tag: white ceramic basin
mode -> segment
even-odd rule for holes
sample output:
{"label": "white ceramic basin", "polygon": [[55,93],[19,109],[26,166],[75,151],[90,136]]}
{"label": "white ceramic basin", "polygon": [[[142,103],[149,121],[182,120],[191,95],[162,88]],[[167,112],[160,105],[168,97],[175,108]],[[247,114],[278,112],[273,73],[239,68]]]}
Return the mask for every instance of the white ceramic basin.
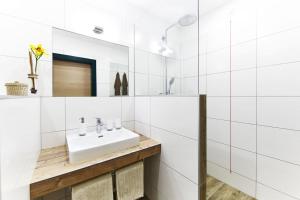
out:
{"label": "white ceramic basin", "polygon": [[85,136],[79,136],[77,133],[67,134],[67,142],[69,157],[69,162],[72,164],[95,159],[100,156],[121,150],[135,146],[139,144],[139,135],[131,131],[124,128],[120,128],[122,129],[109,131],[104,130],[100,133],[104,136],[100,138],[98,133],[94,132],[90,132]]}

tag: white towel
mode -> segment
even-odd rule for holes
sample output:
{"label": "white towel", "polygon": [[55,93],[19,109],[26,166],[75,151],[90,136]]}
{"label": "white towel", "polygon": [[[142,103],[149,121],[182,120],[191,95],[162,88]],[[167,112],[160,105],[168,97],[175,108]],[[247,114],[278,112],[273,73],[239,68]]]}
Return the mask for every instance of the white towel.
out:
{"label": "white towel", "polygon": [[116,172],[116,180],[117,194],[118,200],[132,200],[140,198],[144,196],[144,169],[143,162],[139,162],[137,163],[121,169]]}
{"label": "white towel", "polygon": [[112,175],[108,174],[83,183],[75,186],[72,189],[72,200],[113,200],[113,188]]}

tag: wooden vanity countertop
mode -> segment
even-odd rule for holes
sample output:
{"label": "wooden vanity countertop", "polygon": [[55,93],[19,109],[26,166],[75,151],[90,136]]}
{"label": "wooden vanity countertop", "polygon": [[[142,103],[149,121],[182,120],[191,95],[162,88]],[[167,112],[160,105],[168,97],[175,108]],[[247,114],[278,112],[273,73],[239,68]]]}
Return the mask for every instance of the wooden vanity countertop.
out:
{"label": "wooden vanity countertop", "polygon": [[96,177],[116,170],[149,157],[161,153],[161,144],[152,139],[148,138],[144,136],[140,136],[140,141],[138,146],[137,146],[120,151],[102,156],[94,160],[89,161],[76,164],[69,164],[68,159],[67,146],[61,146],[42,150],[39,156],[36,167],[34,171],[30,186],[30,198],[33,199],[40,197],[63,188],[69,187],[91,179]]}

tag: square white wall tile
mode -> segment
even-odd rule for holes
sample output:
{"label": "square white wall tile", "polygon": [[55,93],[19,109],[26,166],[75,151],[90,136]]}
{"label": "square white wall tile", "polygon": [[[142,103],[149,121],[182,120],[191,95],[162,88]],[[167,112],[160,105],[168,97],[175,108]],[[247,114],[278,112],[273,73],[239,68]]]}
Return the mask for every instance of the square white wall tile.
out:
{"label": "square white wall tile", "polygon": [[122,121],[134,121],[134,97],[122,97]]}
{"label": "square white wall tile", "polygon": [[230,118],[230,98],[228,97],[208,97],[207,100],[207,117],[215,118],[218,119],[229,120]]}
{"label": "square white wall tile", "polygon": [[123,127],[132,131],[135,131],[135,122],[133,121],[123,121],[122,124]]}
{"label": "square white wall tile", "polygon": [[182,86],[181,87],[181,94],[185,96],[194,96],[198,94],[198,76],[194,77],[190,77],[182,78],[181,81]]}
{"label": "square white wall tile", "polygon": [[300,136],[298,131],[294,131],[274,128],[268,127],[258,126],[258,153],[261,154],[271,157],[275,158],[292,163],[300,165],[300,160],[299,156],[300,152],[300,148],[299,144],[300,140]]}
{"label": "square white wall tile", "polygon": [[66,97],[66,129],[72,129],[79,128],[79,118],[84,117],[88,126],[96,126],[96,117],[100,117],[104,122],[109,119],[113,120],[117,118],[121,119],[121,98],[117,97],[104,97],[100,98],[96,97],[92,98],[88,97]]}
{"label": "square white wall tile", "polygon": [[210,96],[230,96],[230,73],[228,72],[224,73],[223,73],[208,75],[207,78],[207,95]]}
{"label": "square white wall tile", "polygon": [[243,123],[231,122],[231,128],[232,142],[232,146],[247,150],[252,152],[256,152],[256,125],[247,124]]}
{"label": "square white wall tile", "polygon": [[300,98],[298,97],[259,97],[257,107],[258,105],[258,111],[257,115],[258,119],[258,124],[262,125],[266,125],[274,127],[285,128],[289,129],[300,130],[300,123],[299,125],[298,120],[300,117]]}
{"label": "square white wall tile", "polygon": [[296,200],[296,198],[294,198],[286,194],[273,189],[266,186],[262,184],[258,184],[257,187],[257,199],[272,200],[276,199],[285,200]]}
{"label": "square white wall tile", "polygon": [[232,46],[231,53],[231,69],[234,70],[239,70],[254,67],[256,67],[256,49],[256,40],[253,40],[240,44]]}
{"label": "square white wall tile", "polygon": [[259,39],[258,42],[258,47],[257,51],[258,59],[258,66],[274,65],[284,63],[288,63],[293,62],[300,61],[300,39],[299,41],[298,36],[300,33],[300,28],[295,28],[297,29],[293,29],[268,36]]}
{"label": "square white wall tile", "polygon": [[135,121],[135,132],[136,132],[145,136],[150,137],[151,135],[150,125],[148,124],[142,123],[138,121]]}
{"label": "square white wall tile", "polygon": [[226,145],[209,140],[207,142],[207,160],[222,167],[226,169],[229,169],[230,165],[230,147]]}
{"label": "square white wall tile", "polygon": [[[194,139],[198,139],[199,109],[199,97],[151,97],[151,125],[156,127],[188,137]],[[184,113],[189,113],[186,115],[182,114]]]}
{"label": "square white wall tile", "polygon": [[300,82],[298,74],[300,73],[300,62],[298,63],[294,63],[278,65],[276,66],[259,68],[258,71],[258,96],[300,96]]}
{"label": "square white wall tile", "polygon": [[232,70],[231,79],[231,92],[232,96],[256,96],[256,69],[247,69],[249,70],[233,71]]}
{"label": "square white wall tile", "polygon": [[236,44],[251,40],[256,38],[257,22],[256,18],[257,12],[257,0],[252,0],[250,1],[239,1],[232,3],[234,4],[232,9],[231,16],[231,42],[232,44]]}
{"label": "square white wall tile", "polygon": [[255,185],[255,181],[253,181],[245,177],[239,175],[233,172],[231,174],[230,171],[219,166],[213,163],[209,162],[208,161],[207,166],[208,174],[214,177],[223,182],[228,184],[249,195],[253,197],[255,196],[255,190],[256,186]]}
{"label": "square white wall tile", "polygon": [[164,196],[168,197],[169,199],[176,200],[188,199],[189,200],[197,200],[198,198],[198,185],[192,182],[174,170],[163,163],[161,162],[160,164],[158,181],[157,186],[158,191]]}
{"label": "square white wall tile", "polygon": [[210,19],[209,23],[211,23],[207,26],[212,26],[208,28],[207,47],[207,51],[209,52],[219,50],[223,48],[228,47],[230,44],[230,16],[229,12],[225,11],[225,12],[216,13],[216,16],[212,17],[214,19]]}
{"label": "square white wall tile", "polygon": [[232,170],[237,173],[248,178],[252,180],[255,180],[256,178],[256,154],[254,153],[239,149],[233,147],[231,150],[232,154],[231,153],[232,159]]}
{"label": "square white wall tile", "polygon": [[208,118],[207,121],[207,138],[221,143],[229,145],[230,143],[230,122],[228,121],[212,119]]}
{"label": "square white wall tile", "polygon": [[59,132],[55,132],[43,133],[41,134],[42,142],[42,148],[45,149],[54,147],[59,146],[65,145],[66,141],[66,136],[65,131],[57,131]]}
{"label": "square white wall tile", "polygon": [[[162,129],[151,127],[151,137],[162,144],[163,148],[161,155],[161,160],[174,169],[182,174],[186,177],[191,180],[195,183],[198,183],[198,141],[194,140],[162,130]],[[187,154],[191,158],[186,159]],[[175,145],[178,148],[174,148]],[[185,162],[181,161],[185,160]]]}
{"label": "square white wall tile", "polygon": [[150,97],[135,97],[135,121],[141,122],[145,124],[150,124]]}
{"label": "square white wall tile", "polygon": [[207,73],[207,74],[223,72],[226,72],[230,70],[230,48],[229,47],[216,51],[207,53],[206,57]]}
{"label": "square white wall tile", "polygon": [[261,37],[261,36],[277,32],[295,27],[300,25],[299,13],[297,8],[300,6],[299,1],[295,0],[285,0],[287,1],[275,0],[270,1],[266,0],[262,0],[264,1],[259,1],[257,21],[258,23],[258,36]]}
{"label": "square white wall tile", "polygon": [[231,104],[232,105],[231,110],[231,116],[232,121],[256,124],[256,97],[232,97]]}
{"label": "square white wall tile", "polygon": [[258,168],[258,182],[268,186],[275,189],[279,191],[287,194],[296,198],[300,198],[300,193],[299,189],[298,184],[300,177],[300,166],[281,161],[267,157],[261,156],[259,155],[257,160],[258,164],[257,166]]}
{"label": "square white wall tile", "polygon": [[63,131],[66,129],[65,124],[65,97],[42,97],[41,100],[41,132],[44,133],[58,131]]}

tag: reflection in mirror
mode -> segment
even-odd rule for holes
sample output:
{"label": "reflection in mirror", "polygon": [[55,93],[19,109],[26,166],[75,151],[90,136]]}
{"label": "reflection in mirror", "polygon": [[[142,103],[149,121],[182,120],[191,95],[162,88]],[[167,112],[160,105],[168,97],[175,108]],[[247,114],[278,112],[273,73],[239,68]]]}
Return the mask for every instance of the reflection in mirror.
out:
{"label": "reflection in mirror", "polygon": [[129,70],[128,65],[129,47],[104,41],[64,30],[53,28],[53,96],[121,96],[128,95],[129,81]]}

